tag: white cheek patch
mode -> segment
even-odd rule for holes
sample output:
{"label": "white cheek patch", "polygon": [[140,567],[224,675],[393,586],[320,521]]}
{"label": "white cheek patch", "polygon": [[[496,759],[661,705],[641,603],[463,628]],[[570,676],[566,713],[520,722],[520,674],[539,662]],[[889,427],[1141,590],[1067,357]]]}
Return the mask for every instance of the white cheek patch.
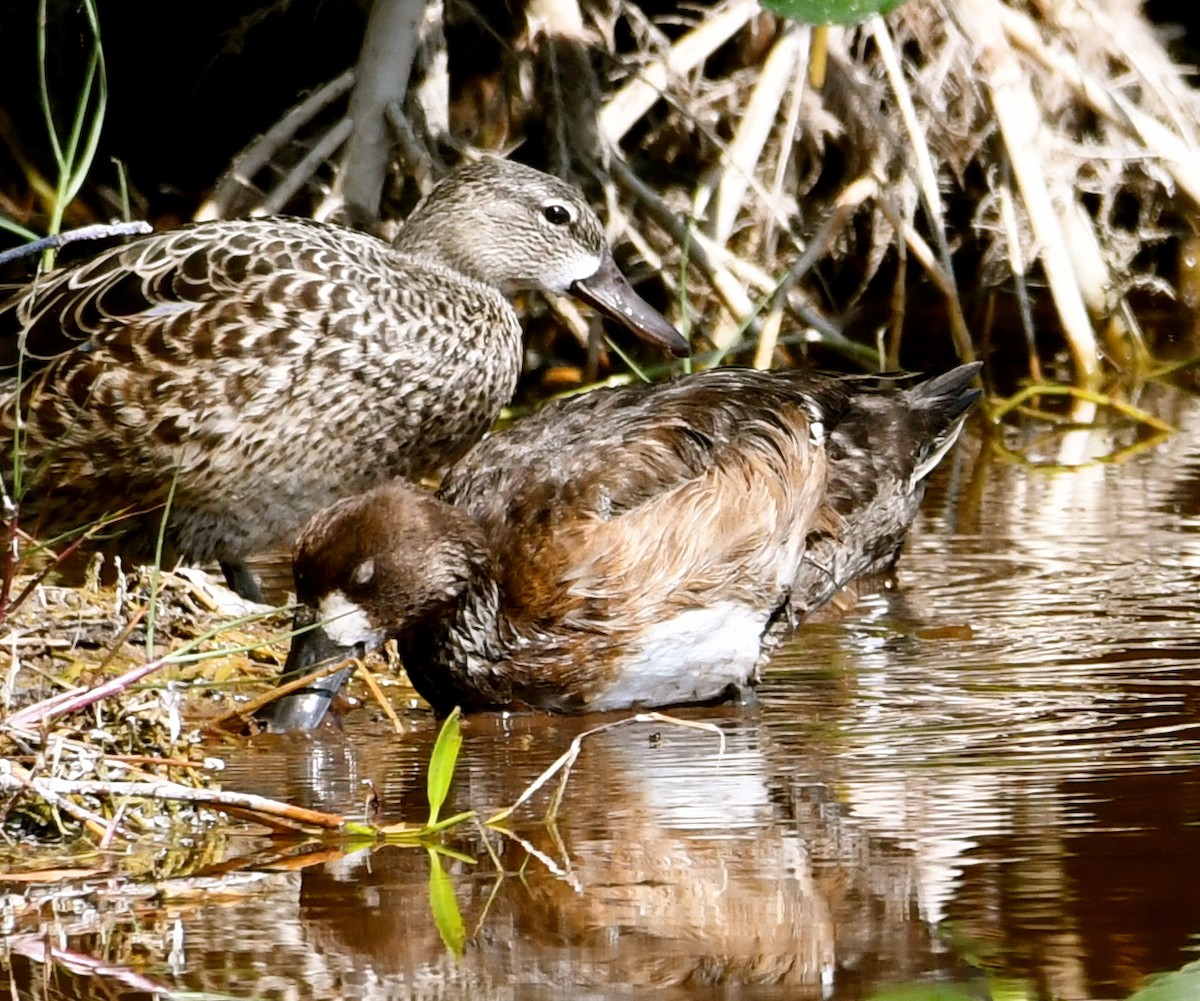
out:
{"label": "white cheek patch", "polygon": [[367,651],[380,647],[386,638],[385,630],[373,626],[366,612],[361,606],[347,598],[343,592],[335,591],[323,597],[318,606],[318,617],[323,624],[322,628],[331,641],[341,647],[351,647],[361,643]]}
{"label": "white cheek patch", "polygon": [[374,574],[375,570],[374,558],[369,558],[364,561],[355,569],[352,579],[355,584],[363,585],[370,581]]}
{"label": "white cheek patch", "polygon": [[575,254],[557,261],[557,267],[543,273],[542,278],[546,290],[561,293],[567,292],[574,283],[593,277],[600,268],[601,260],[600,255],[581,252]]}

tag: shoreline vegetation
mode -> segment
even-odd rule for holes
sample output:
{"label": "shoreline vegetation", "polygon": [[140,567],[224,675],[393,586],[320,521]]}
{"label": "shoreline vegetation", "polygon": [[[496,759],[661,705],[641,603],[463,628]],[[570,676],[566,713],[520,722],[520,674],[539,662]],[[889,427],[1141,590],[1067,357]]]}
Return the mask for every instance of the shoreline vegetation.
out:
{"label": "shoreline vegetation", "polygon": [[[1136,1],[915,0],[856,25],[818,30],[765,12],[755,0],[690,5],[616,3],[601,11],[566,0],[528,0],[523,23],[494,23],[467,33],[438,0],[376,0],[356,63],[298,97],[193,199],[198,220],[284,212],[326,218],[389,235],[404,212],[469,147],[509,152],[586,188],[648,294],[695,343],[694,365],[821,366],[863,371],[985,358],[991,377],[990,442],[1017,461],[1028,461],[1008,433],[1017,422],[1043,423],[1049,436],[1105,420],[1120,428],[1125,453],[1150,447],[1172,428],[1138,405],[1147,381],[1172,378],[1188,388],[1196,348],[1189,332],[1159,336],[1138,317],[1192,308],[1200,298],[1196,212],[1200,197],[1200,97]],[[154,833],[209,830],[213,809],[263,823],[308,824],[218,790],[221,733],[241,727],[247,699],[269,691],[287,647],[287,610],[231,609],[202,582],[166,569],[116,570],[116,584],[103,584],[96,564],[79,587],[57,583],[55,556],[21,534],[7,497],[3,594],[0,598],[0,829],[10,844],[76,842],[103,848]],[[108,103],[104,4],[94,0],[75,12],[55,6],[53,18],[77,17],[78,67],[53,83],[43,68],[38,89],[52,157],[34,155],[45,135],[13,134],[14,179],[0,185],[6,246],[116,216],[136,220],[150,199],[101,156]],[[639,378],[591,318],[567,302],[527,302],[530,360],[521,404],[598,381]],[[47,66],[47,30],[63,37],[42,3],[39,62]],[[30,274],[36,255],[5,263],[5,277]],[[474,57],[489,70],[475,75],[459,68]],[[56,91],[63,79],[80,81],[73,95]]]}

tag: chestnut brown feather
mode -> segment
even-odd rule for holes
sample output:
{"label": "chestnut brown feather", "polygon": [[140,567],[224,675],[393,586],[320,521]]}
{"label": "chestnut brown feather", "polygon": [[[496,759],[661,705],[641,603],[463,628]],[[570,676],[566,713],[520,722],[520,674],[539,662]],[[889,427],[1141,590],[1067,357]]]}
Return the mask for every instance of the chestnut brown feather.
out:
{"label": "chestnut brown feather", "polygon": [[[600,390],[555,403],[476,446],[450,471],[437,497],[398,482],[319,513],[299,539],[293,563],[301,602],[347,618],[340,630],[346,643],[395,636],[413,686],[437,709],[536,708],[564,712],[704,701],[751,687],[772,643],[849,581],[893,558],[917,509],[926,475],[954,441],[978,392],[970,386],[980,366],[970,364],[908,390],[807,374],[720,368],[660,385]],[[280,730],[312,726],[315,714],[285,698],[276,710],[273,725]]]}

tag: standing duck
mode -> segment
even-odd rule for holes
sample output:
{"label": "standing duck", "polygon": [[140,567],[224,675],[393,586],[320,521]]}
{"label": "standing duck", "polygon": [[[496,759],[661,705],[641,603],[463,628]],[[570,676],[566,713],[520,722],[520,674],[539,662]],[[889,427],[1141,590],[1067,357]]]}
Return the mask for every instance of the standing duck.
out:
{"label": "standing duck", "polygon": [[143,513],[112,525],[139,559],[152,555],[168,497],[167,539],[178,557],[219,561],[231,585],[246,597],[260,598],[243,558],[278,544],[289,545],[311,515],[340,497],[357,494],[387,479],[432,473],[455,460],[485,433],[514,393],[522,360],[521,327],[507,296],[524,289],[571,293],[677,356],[688,349],[677,331],[636,294],[614,265],[600,222],[578,191],[560,180],[514,162],[490,157],[452,172],[416,207],[392,245],[361,233],[301,219],[279,218],[210,222],[136,239],[80,265],[48,273],[0,306],[0,457],[9,491],[19,463],[27,490],[20,503],[23,525],[45,537],[80,528],[125,508]]}
{"label": "standing duck", "polygon": [[[304,674],[322,660],[362,654],[394,636],[413,687],[438,711],[528,708],[564,712],[625,709],[711,701],[752,687],[772,642],[858,574],[880,570],[894,559],[919,503],[925,478],[954,442],[979,391],[970,388],[981,366],[971,363],[909,389],[878,389],[863,380],[721,367],[659,385],[604,389],[552,403],[510,429],[482,441],[451,470],[437,497],[396,481],[339,502],[315,516],[299,536],[292,565],[300,611],[284,679]],[[319,722],[347,671],[276,702],[271,729],[307,729]]]}

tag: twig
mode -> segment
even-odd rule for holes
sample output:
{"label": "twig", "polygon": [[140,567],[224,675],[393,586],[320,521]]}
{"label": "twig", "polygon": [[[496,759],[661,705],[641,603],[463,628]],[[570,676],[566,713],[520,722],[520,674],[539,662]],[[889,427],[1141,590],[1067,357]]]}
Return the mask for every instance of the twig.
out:
{"label": "twig", "polygon": [[353,129],[353,124],[349,118],[343,118],[331,127],[275,188],[272,192],[252,214],[256,216],[276,214],[282,211],[288,202],[311,178],[322,165],[329,160],[347,141]]}
{"label": "twig", "polygon": [[995,424],[1012,410],[1031,398],[1044,395],[1055,396],[1069,396],[1075,399],[1106,407],[1164,434],[1170,434],[1176,430],[1173,426],[1150,413],[1110,395],[1083,387],[1049,384],[1025,386],[1019,392],[995,405],[988,415]]}
{"label": "twig", "polygon": [[[787,176],[787,169],[795,148],[807,77],[809,47],[802,41],[800,54],[793,67],[790,98],[779,142],[779,153],[770,193],[772,203],[780,205],[783,201],[783,191]],[[763,241],[765,252],[769,258],[774,257],[776,230],[774,220],[768,220],[767,231]],[[802,26],[801,30],[804,34],[811,32],[810,26]]]}
{"label": "twig", "polygon": [[431,190],[436,179],[434,159],[430,152],[418,138],[399,104],[391,103],[385,110],[386,119],[392,131],[393,138],[399,147],[404,164],[408,166],[422,196]]}
{"label": "twig", "polygon": [[352,222],[376,221],[392,143],[385,116],[387,107],[393,103],[403,105],[414,60],[424,13],[424,0],[373,0],[356,71],[356,81],[350,98],[348,115],[353,123],[353,131],[345,147],[342,163],[335,185],[335,196],[341,199]]}
{"label": "twig", "polygon": [[144,235],[153,232],[149,222],[135,221],[107,224],[94,224],[47,236],[0,253],[0,266],[14,260],[41,253],[46,250],[60,248],[68,244],[84,240],[95,240],[132,235]]}
{"label": "twig", "polygon": [[1074,271],[1061,222],[1057,216],[1041,160],[1038,134],[1044,123],[1028,79],[1010,47],[1004,44],[1004,33],[997,5],[984,0],[963,0],[952,8],[951,16],[957,20],[964,39],[976,49],[976,59],[1035,236],[1041,248],[1042,265],[1082,383],[1093,388],[1100,378],[1099,354],[1095,336]]}
{"label": "twig", "polygon": [[[165,982],[147,976],[128,966],[116,965],[109,959],[104,959],[58,945],[41,935],[20,935],[8,939],[6,944],[13,952],[35,962],[47,965],[56,964],[73,973],[95,978],[108,978],[139,992],[165,998],[178,997],[178,992]],[[100,991],[97,983],[97,994],[117,993],[111,987],[106,991]]]}
{"label": "twig", "polygon": [[[68,799],[70,791],[59,791],[45,788],[40,784],[47,780],[35,778],[30,771],[11,762],[7,762],[0,770],[0,790],[15,791],[23,789],[33,793],[43,799],[52,806],[70,815],[85,826],[97,837],[101,837],[112,828],[108,819]],[[129,836],[129,832],[122,830],[122,834]]]}
{"label": "twig", "polygon": [[737,125],[737,129],[720,164],[720,178],[716,186],[710,235],[719,243],[727,244],[743,205],[750,178],[754,175],[768,138],[780,115],[780,109],[809,32],[793,22],[788,22],[777,38],[763,66]]}
{"label": "twig", "polygon": [[325,84],[291,109],[275,124],[238,155],[230,168],[222,178],[211,197],[201,206],[195,217],[198,221],[222,218],[229,212],[235,199],[241,191],[253,188],[253,178],[278,152],[281,148],[293,139],[301,128],[328,106],[348,92],[354,84],[355,72],[352,68]]}
{"label": "twig", "polygon": [[414,73],[415,81],[411,87],[413,103],[423,119],[421,124],[424,132],[435,143],[450,134],[450,85],[448,48],[444,30],[445,14],[444,0],[425,0],[419,40],[414,59]]}
{"label": "twig", "polygon": [[1032,306],[1025,277],[1026,268],[1021,245],[1011,186],[1006,179],[997,186],[1001,222],[1004,228],[1010,271],[1013,276],[1019,314],[1029,353],[1030,373],[1034,382],[1044,382],[1036,349]]}
{"label": "twig", "polygon": [[643,203],[657,223],[679,244],[691,241],[690,258],[705,276],[730,314],[738,321],[751,314],[755,308],[753,302],[742,288],[742,283],[725,268],[714,261],[712,251],[718,249],[706,237],[694,231],[689,232],[687,225],[676,215],[674,211],[621,160],[615,156],[611,163],[612,174],[622,187]]}
{"label": "twig", "polygon": [[170,660],[164,656],[134,668],[115,678],[94,687],[80,686],[33,704],[12,714],[0,723],[0,727],[11,730],[25,730],[37,725],[44,726],[53,720],[66,714],[83,708],[111,695],[121,692],[164,667]]}
{"label": "twig", "polygon": [[[574,738],[567,750],[526,787],[514,803],[491,816],[484,822],[486,827],[502,823],[526,802],[555,775],[562,772],[562,784],[566,782],[571,769],[581,750],[583,741],[594,735],[633,724],[648,723],[660,723],[715,733],[720,739],[719,755],[724,753],[725,739],[723,732],[715,724],[685,720],[658,712],[636,714],[627,718],[595,727],[581,733]],[[561,797],[561,791],[555,798],[555,804]]]}
{"label": "twig", "polygon": [[330,830],[348,829],[348,821],[341,816],[308,809],[253,794],[191,787],[165,779],[142,781],[71,780],[53,777],[34,777],[26,773],[22,778],[18,773],[26,771],[14,765],[10,774],[0,773],[0,791],[28,789],[47,799],[76,795],[116,798],[124,797],[185,802],[220,809],[227,806],[273,817],[281,817],[312,827]]}
{"label": "twig", "polygon": [[697,27],[682,37],[673,45],[665,58],[640,68],[637,78],[628,83],[607,102],[599,117],[601,135],[615,147],[624,136],[661,97],[671,79],[688,73],[697,68],[760,11],[758,0],[731,0],[724,9],[708,15]]}
{"label": "twig", "polygon": [[356,673],[363,681],[391,723],[395,733],[403,733],[404,729],[398,717],[381,688],[373,673],[362,660],[356,660]]}
{"label": "twig", "polygon": [[216,732],[226,729],[230,723],[243,723],[265,706],[295,691],[309,686],[315,681],[338,672],[352,662],[358,663],[356,658],[347,658],[326,665],[308,674],[278,686],[266,693],[206,722],[202,729],[208,732]]}
{"label": "twig", "polygon": [[1155,158],[1175,179],[1179,186],[1196,205],[1200,205],[1200,155],[1186,140],[1131,103],[1122,95],[1087,73],[1070,53],[1060,47],[1052,50],[1042,41],[1037,25],[1027,16],[1004,5],[998,5],[998,17],[1004,33],[1010,40],[1073,89],[1090,108],[1108,121],[1137,138],[1144,147],[1154,152]]}

